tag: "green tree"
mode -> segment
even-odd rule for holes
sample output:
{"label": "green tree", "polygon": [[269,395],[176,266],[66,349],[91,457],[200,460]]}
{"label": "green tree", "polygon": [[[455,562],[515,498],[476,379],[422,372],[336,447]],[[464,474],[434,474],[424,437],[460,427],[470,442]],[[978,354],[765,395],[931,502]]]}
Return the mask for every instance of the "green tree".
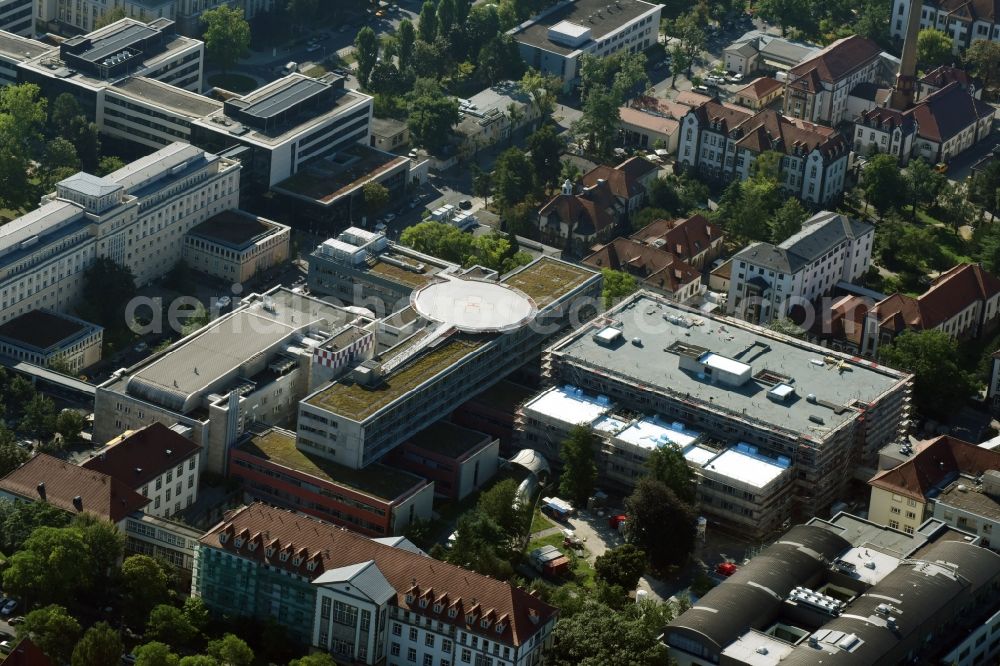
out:
{"label": "green tree", "polygon": [[74,647],[80,638],[82,632],[79,622],[67,612],[65,607],[53,604],[32,611],[26,615],[21,625],[17,626],[17,635],[19,639],[28,638],[40,648],[53,663],[62,664],[70,660]]}
{"label": "green tree", "polygon": [[291,661],[288,666],[338,666],[329,653],[315,653]]}
{"label": "green tree", "polygon": [[924,69],[929,70],[941,65],[951,64],[953,60],[952,51],[952,40],[946,33],[932,28],[927,28],[919,30],[917,45],[918,61]]}
{"label": "green tree", "polygon": [[529,514],[530,506],[523,502],[518,492],[518,483],[512,479],[504,479],[488,490],[482,493],[477,501],[477,509],[499,526],[509,540],[516,539],[524,532]]}
{"label": "green tree", "polygon": [[914,374],[914,402],[920,412],[936,418],[947,417],[961,407],[972,393],[975,387],[971,377],[959,364],[959,349],[957,341],[942,330],[905,331],[889,345],[880,347],[879,358],[886,365]]}
{"label": "green tree", "polygon": [[809,213],[802,205],[798,198],[790,197],[785,202],[774,214],[771,221],[771,243],[779,244],[801,230],[803,222],[808,218]]}
{"label": "green tree", "polygon": [[74,444],[78,441],[79,436],[86,424],[84,417],[77,411],[73,409],[63,409],[56,419],[55,430],[62,438],[65,443],[70,444]]}
{"label": "green tree", "polygon": [[809,33],[815,30],[814,13],[811,9],[807,0],[757,0],[754,6],[755,14],[767,21],[780,26],[784,37],[787,33],[787,28],[795,28]]}
{"label": "green tree", "polygon": [[0,428],[0,477],[5,476],[25,462],[31,456],[28,452],[15,443],[13,435],[5,425]]}
{"label": "green tree", "polygon": [[968,200],[982,208],[995,214],[1000,213],[1000,160],[994,160],[983,169],[972,175],[968,185]]}
{"label": "green tree", "polygon": [[530,156],[533,171],[542,188],[556,184],[561,168],[560,157],[564,147],[563,142],[551,125],[545,125],[528,137],[527,146]]}
{"label": "green tree", "polygon": [[562,86],[561,80],[551,75],[544,74],[534,69],[529,68],[524,74],[518,84],[519,90],[530,98],[538,116],[542,118],[548,117],[553,111],[557,96]]}
{"label": "green tree", "polygon": [[29,434],[34,438],[45,441],[51,438],[55,431],[57,417],[53,400],[41,394],[36,394],[25,407],[21,422],[19,426],[21,430]]}
{"label": "green tree", "polygon": [[680,448],[675,443],[658,447],[652,451],[646,463],[650,476],[670,488],[680,500],[690,504],[694,502],[696,497],[696,492],[694,476],[684,457]]}
{"label": "green tree", "polygon": [[85,271],[83,279],[82,300],[86,305],[80,308],[84,318],[111,329],[120,329],[125,324],[122,314],[128,301],[135,296],[136,290],[134,277],[130,269],[120,265],[108,257],[98,257]]}
{"label": "green tree", "polygon": [[944,175],[935,171],[927,162],[919,158],[910,161],[908,165],[903,178],[906,188],[907,199],[911,207],[911,221],[917,221],[917,208],[929,206],[934,203],[947,180]]}
{"label": "green tree", "polygon": [[367,212],[369,216],[374,216],[385,207],[389,200],[389,191],[383,184],[372,181],[365,184],[362,189],[363,196]]}
{"label": "green tree", "polygon": [[994,91],[1000,84],[1000,43],[987,39],[974,41],[965,52],[964,59],[966,66],[970,69],[972,74],[982,80],[985,90]]}
{"label": "green tree", "polygon": [[42,162],[43,174],[42,184],[47,191],[55,188],[56,183],[74,174],[80,170],[80,161],[75,146],[65,138],[57,137],[46,144],[45,151]]}
{"label": "green tree", "polygon": [[416,31],[412,23],[409,19],[403,19],[400,23],[397,29],[397,55],[399,63],[399,70],[405,74],[411,66],[416,36]]}
{"label": "green tree", "polygon": [[447,37],[451,30],[455,22],[455,5],[453,0],[439,0],[437,8],[437,34],[442,37]]}
{"label": "green tree", "polygon": [[72,120],[66,138],[73,144],[80,161],[81,168],[86,171],[93,172],[98,168],[100,161],[100,149],[101,145],[98,126],[81,115]]}
{"label": "green tree", "polygon": [[668,35],[677,39],[681,60],[672,60],[672,66],[682,70],[681,64],[685,65],[686,77],[691,79],[691,67],[700,54],[705,48],[707,41],[707,37],[698,18],[694,12],[690,12],[679,17],[674,22],[668,22],[666,31]]}
{"label": "green tree", "polygon": [[182,611],[184,615],[193,627],[198,631],[204,631],[208,624],[210,618],[208,610],[203,600],[199,597],[187,597],[184,602]]}
{"label": "green tree", "polygon": [[586,137],[589,150],[601,158],[609,157],[618,133],[619,115],[619,104],[613,93],[608,89],[602,89],[591,92],[584,101],[581,118],[574,125],[574,133]]}
{"label": "green tree", "polygon": [[502,34],[491,39],[480,48],[477,61],[477,74],[483,83],[491,86],[502,80],[517,80],[523,75],[524,63],[518,50],[517,44],[513,38],[506,34]]}
{"label": "green tree", "polygon": [[107,666],[119,663],[124,650],[124,645],[117,631],[105,622],[99,622],[86,631],[72,652],[71,666]]}
{"label": "green tree", "polygon": [[164,642],[170,645],[187,645],[197,636],[198,631],[184,613],[179,609],[170,605],[162,604],[153,608],[147,621],[145,634],[147,638]]}
{"label": "green tree", "polygon": [[122,588],[124,601],[128,616],[134,618],[137,622],[141,622],[148,617],[153,608],[170,600],[166,574],[156,560],[146,555],[131,555],[124,560],[121,569]]}
{"label": "green tree", "polygon": [[607,268],[601,270],[602,276],[602,301],[605,308],[610,308],[628,296],[635,292],[638,288],[638,284],[636,278],[632,275],[622,271]]}
{"label": "green tree", "polygon": [[546,654],[546,663],[555,666],[606,666],[612,664],[628,664],[632,666],[668,666],[672,663],[667,654],[667,648],[658,638],[672,615],[669,604],[630,604],[618,612],[602,604],[589,602],[570,617],[561,618],[554,629],[554,644]]}
{"label": "green tree", "polygon": [[294,22],[301,26],[305,26],[317,18],[319,7],[319,0],[288,0],[286,6],[286,11],[291,15]]}
{"label": "green tree", "polygon": [[378,40],[373,30],[369,26],[364,26],[357,34],[355,40],[355,54],[357,58],[357,77],[363,86],[367,87],[370,76],[378,58]]}
{"label": "green tree", "polygon": [[689,71],[693,63],[693,59],[687,52],[681,42],[675,42],[670,48],[669,53],[671,57],[671,87],[675,87],[678,75],[682,72]]}
{"label": "green tree", "polygon": [[108,578],[120,561],[124,551],[125,541],[125,536],[114,523],[90,513],[77,514],[73,519],[71,526],[79,531],[88,551],[95,583],[104,587],[108,582]]}
{"label": "green tree", "polygon": [[251,35],[249,23],[244,19],[243,9],[233,8],[227,5],[220,6],[203,12],[201,20],[206,27],[202,38],[205,43],[205,47],[210,56],[218,63],[224,72],[228,71],[249,48]]}
{"label": "green tree", "polygon": [[220,639],[209,641],[207,648],[208,654],[217,660],[221,666],[251,666],[254,660],[254,653],[244,640],[231,633],[227,633]]}
{"label": "green tree", "polygon": [[433,43],[437,34],[437,10],[435,4],[430,0],[425,0],[419,15],[418,24],[418,33],[419,39],[426,43]]}
{"label": "green tree", "polygon": [[64,92],[57,96],[53,101],[49,111],[49,125],[54,131],[56,136],[66,137],[70,135],[71,126],[73,121],[79,117],[85,115],[75,96],[70,93]]}
{"label": "green tree", "polygon": [[220,666],[217,660],[212,657],[205,655],[193,655],[182,657],[178,666]]}
{"label": "green tree", "polygon": [[473,195],[484,198],[485,205],[488,205],[488,200],[493,188],[492,177],[492,172],[482,170],[477,163],[473,163],[472,168],[472,176]]}
{"label": "green tree", "polygon": [[34,84],[25,83],[0,88],[0,132],[5,140],[9,138],[17,143],[23,155],[32,155],[31,145],[40,143],[47,118],[47,99],[41,96],[40,88]]}
{"label": "green tree", "polygon": [[462,514],[457,522],[456,529],[457,536],[447,554],[447,561],[462,567],[469,568],[482,574],[504,579],[508,578],[514,573],[510,561],[514,554],[511,544],[501,527],[480,511],[472,510]]}
{"label": "green tree", "polygon": [[38,527],[25,542],[22,548],[9,558],[3,574],[4,589],[31,604],[67,602],[75,600],[77,595],[88,588],[93,576],[93,565],[89,551],[80,530],[72,528]]}
{"label": "green tree", "polygon": [[806,331],[789,318],[775,318],[768,326],[769,329],[787,336],[802,339],[806,338]]}
{"label": "green tree", "polygon": [[646,564],[646,553],[632,544],[623,544],[607,551],[602,555],[597,557],[594,564],[595,572],[598,579],[610,585],[618,586],[626,590],[634,590],[645,570]]}
{"label": "green tree", "polygon": [[108,10],[95,21],[93,28],[95,31],[107,26],[126,17],[125,8],[117,7]]}
{"label": "green tree", "polygon": [[862,171],[862,188],[867,203],[873,205],[881,218],[888,212],[899,206],[906,191],[905,184],[895,157],[888,154],[879,154],[872,157]]}
{"label": "green tree", "polygon": [[494,200],[503,209],[524,200],[533,189],[535,177],[532,164],[523,151],[517,148],[509,148],[499,155],[495,163],[492,179]]}
{"label": "green tree", "polygon": [[126,162],[119,157],[111,155],[100,158],[97,175],[103,176],[107,175],[124,167]]}
{"label": "green tree", "polygon": [[410,106],[407,124],[415,142],[425,148],[432,153],[439,153],[448,143],[452,127],[459,121],[458,104],[454,99],[444,96],[421,96],[413,101]]}
{"label": "green tree", "polygon": [[0,499],[0,552],[7,553],[13,553],[22,549],[25,542],[37,528],[43,527],[58,528],[64,527],[70,522],[70,515],[64,511],[45,502],[24,502],[6,499]]}
{"label": "green tree", "polygon": [[180,660],[177,654],[174,653],[168,645],[158,641],[152,641],[134,649],[133,653],[136,658],[135,666],[178,666]]}
{"label": "green tree", "polygon": [[560,445],[560,457],[563,467],[560,477],[560,494],[566,497],[577,507],[584,507],[593,490],[597,479],[596,457],[598,446],[597,436],[587,427],[579,426],[574,428]]}
{"label": "green tree", "polygon": [[649,476],[639,479],[632,494],[625,501],[625,507],[628,518],[625,525],[628,540],[646,551],[653,565],[658,568],[681,564],[686,560],[694,546],[696,534],[695,515],[690,505],[680,500],[672,490],[663,483]]}

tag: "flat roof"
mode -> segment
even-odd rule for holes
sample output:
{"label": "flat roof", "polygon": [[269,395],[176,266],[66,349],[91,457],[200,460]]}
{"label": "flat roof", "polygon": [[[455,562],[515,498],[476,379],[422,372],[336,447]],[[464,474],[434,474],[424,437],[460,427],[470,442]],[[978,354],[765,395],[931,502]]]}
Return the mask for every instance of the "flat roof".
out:
{"label": "flat roof", "polygon": [[154,105],[167,108],[174,112],[182,114],[192,118],[199,118],[222,109],[222,103],[210,98],[187,91],[168,84],[144,77],[129,77],[108,88],[107,91],[120,92],[128,97],[136,98]]}
{"label": "flat roof", "polygon": [[209,218],[189,231],[188,235],[198,236],[207,240],[229,246],[238,249],[248,247],[258,240],[267,236],[279,230],[279,225],[270,221],[242,211],[225,210]]}
{"label": "flat roof", "polygon": [[111,24],[107,30],[97,31],[81,37],[91,39],[91,44],[89,48],[74,55],[91,63],[95,63],[102,59],[115,54],[139,42],[159,35],[161,31],[149,27],[144,23],[128,21],[125,25]]}
{"label": "flat roof", "polygon": [[329,86],[309,77],[296,77],[272,88],[262,88],[259,93],[254,92],[247,95],[242,98],[250,103],[240,110],[253,118],[268,119],[277,116],[310,99],[327,91]]}
{"label": "flat roof", "polygon": [[353,469],[343,466],[311,453],[306,453],[296,448],[294,434],[286,431],[271,429],[259,434],[254,434],[238,446],[240,450],[326,482],[337,484],[386,501],[392,501],[416,487],[426,484],[425,480],[415,474],[379,463],[372,464],[362,469]]}
{"label": "flat roof", "polygon": [[693,463],[700,467],[702,467],[719,453],[717,451],[696,444],[685,447],[682,451],[684,457],[688,462]]}
{"label": "flat roof", "polygon": [[937,495],[935,501],[954,508],[967,511],[994,521],[1000,521],[1000,505],[995,498],[975,486],[973,480],[966,478],[959,478]]}
{"label": "flat roof", "polygon": [[452,326],[463,332],[476,333],[509,331],[531,323],[537,312],[537,308],[530,298],[509,285],[485,280],[469,280],[454,276],[449,276],[441,280],[430,283],[411,293],[410,301],[415,311],[427,319]]}
{"label": "flat roof", "polygon": [[491,438],[483,433],[457,425],[448,421],[440,420],[414,435],[408,440],[413,446],[454,459],[460,458],[467,453],[476,449]]}
{"label": "flat roof", "polygon": [[700,437],[701,433],[686,429],[682,423],[676,422],[669,423],[653,415],[635,422],[617,434],[615,438],[638,447],[651,450],[669,444],[673,444],[683,449],[690,446]]}
{"label": "flat roof", "polygon": [[[335,382],[306,398],[306,403],[356,421],[362,421],[399,399],[406,394],[476,351],[487,341],[482,338],[475,338],[456,335],[442,342],[435,348],[418,356],[400,369],[392,373],[379,384],[370,388],[356,383]],[[396,354],[404,352],[405,342],[396,347]]]}
{"label": "flat roof", "polygon": [[[867,405],[906,380],[908,375],[856,357],[851,357],[746,323],[690,309],[644,291],[637,293],[596,321],[584,326],[549,348],[549,353],[559,355],[564,362],[574,363],[665,394],[670,394],[712,410],[725,410],[739,418],[762,421],[772,428],[794,432],[800,437],[821,441],[831,431],[854,417],[856,412],[842,406]],[[752,379],[737,387],[715,384],[679,367],[679,357],[673,350],[682,346],[700,348],[752,366]],[[610,318],[617,322],[625,340],[641,339],[642,346],[625,343],[612,347],[596,343],[591,335]],[[766,381],[790,383],[797,391],[793,399],[778,403],[765,397],[772,385]],[[817,397],[816,404],[807,400],[809,394]],[[835,363],[826,363],[827,356]]]}
{"label": "flat roof", "polygon": [[772,666],[778,663],[793,650],[794,645],[757,630],[751,629],[724,648],[721,654],[737,663],[749,666]]}
{"label": "flat roof", "polygon": [[725,450],[704,465],[703,469],[712,471],[724,476],[757,488],[763,488],[787,471],[790,463],[782,465],[776,461],[770,462],[762,455],[751,455],[740,450],[739,445]]}
{"label": "flat roof", "polygon": [[555,8],[527,21],[510,33],[517,41],[558,54],[566,55],[579,51],[579,47],[571,48],[549,40],[549,28],[563,22],[569,22],[591,30],[592,41],[598,41],[608,34],[658,6],[641,0],[620,0],[610,3],[606,0],[578,0],[559,4]]}
{"label": "flat roof", "polygon": [[272,189],[327,205],[332,203],[348,193],[410,161],[408,157],[390,154],[362,144],[355,144],[337,153],[335,159],[327,158],[310,163],[291,177],[275,185]]}
{"label": "flat roof", "polygon": [[580,390],[569,386],[560,386],[548,389],[524,405],[524,409],[573,426],[582,425],[589,425],[612,410],[610,401],[587,395]]}
{"label": "flat roof", "polygon": [[502,282],[519,290],[532,299],[540,309],[563,297],[589,280],[599,276],[597,272],[590,269],[578,266],[546,256],[545,256],[507,275]]}
{"label": "flat roof", "polygon": [[32,310],[9,321],[0,326],[0,336],[9,340],[41,349],[46,349],[76,336],[91,326],[80,320],[46,310]]}
{"label": "flat roof", "polygon": [[25,60],[37,57],[56,49],[57,48],[35,40],[23,37],[4,31],[0,31],[0,52],[8,56],[18,59]]}

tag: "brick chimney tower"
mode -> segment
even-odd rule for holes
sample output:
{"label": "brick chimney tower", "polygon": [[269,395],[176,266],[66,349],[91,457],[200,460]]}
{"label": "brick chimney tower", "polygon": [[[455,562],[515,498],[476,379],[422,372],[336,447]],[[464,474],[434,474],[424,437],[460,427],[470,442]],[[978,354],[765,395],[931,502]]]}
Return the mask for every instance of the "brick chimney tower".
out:
{"label": "brick chimney tower", "polygon": [[922,7],[922,0],[910,0],[907,28],[902,51],[900,68],[896,80],[889,102],[889,107],[898,111],[904,111],[912,107],[915,100],[916,86],[917,45]]}

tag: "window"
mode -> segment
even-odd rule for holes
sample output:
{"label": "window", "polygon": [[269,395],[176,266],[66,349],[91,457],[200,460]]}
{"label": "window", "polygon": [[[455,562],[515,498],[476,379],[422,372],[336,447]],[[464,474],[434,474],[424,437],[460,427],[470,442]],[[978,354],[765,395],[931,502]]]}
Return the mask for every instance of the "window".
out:
{"label": "window", "polygon": [[433,666],[433,656],[430,654],[425,654],[423,658],[423,666]]}
{"label": "window", "polygon": [[461,661],[464,663],[471,663],[471,652],[468,648],[463,648],[461,654]]}
{"label": "window", "polygon": [[904,526],[904,532],[909,535],[911,535],[914,533],[914,529],[911,525],[908,525]]}
{"label": "window", "polygon": [[442,652],[448,653],[452,653],[452,641],[448,639],[442,639]]}
{"label": "window", "polygon": [[435,645],[435,636],[428,632],[425,636],[425,646],[433,648]]}
{"label": "window", "polygon": [[895,520],[890,520],[888,526],[892,529],[899,529],[899,522]]}
{"label": "window", "polygon": [[416,662],[416,649],[411,647],[412,648],[408,648],[407,661]]}
{"label": "window", "polygon": [[898,507],[890,507],[890,513],[895,514],[897,515],[901,513],[901,509]]}
{"label": "window", "polygon": [[413,641],[417,641],[418,639],[418,630],[415,628],[411,627],[409,631],[409,640]]}
{"label": "window", "polygon": [[400,656],[400,643],[392,642],[390,649],[390,654],[394,656]]}

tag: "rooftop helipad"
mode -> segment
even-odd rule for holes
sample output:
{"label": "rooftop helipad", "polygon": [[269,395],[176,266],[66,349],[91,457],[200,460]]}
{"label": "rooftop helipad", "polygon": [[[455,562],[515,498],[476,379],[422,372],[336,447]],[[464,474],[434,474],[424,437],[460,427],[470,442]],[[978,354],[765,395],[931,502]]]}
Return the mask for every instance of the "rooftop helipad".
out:
{"label": "rooftop helipad", "polygon": [[451,325],[462,332],[473,333],[502,332],[516,329],[532,321],[538,310],[533,300],[517,289],[500,283],[480,280],[470,280],[450,277],[445,280],[429,284],[414,291],[411,295],[411,304],[418,313],[430,320]]}

